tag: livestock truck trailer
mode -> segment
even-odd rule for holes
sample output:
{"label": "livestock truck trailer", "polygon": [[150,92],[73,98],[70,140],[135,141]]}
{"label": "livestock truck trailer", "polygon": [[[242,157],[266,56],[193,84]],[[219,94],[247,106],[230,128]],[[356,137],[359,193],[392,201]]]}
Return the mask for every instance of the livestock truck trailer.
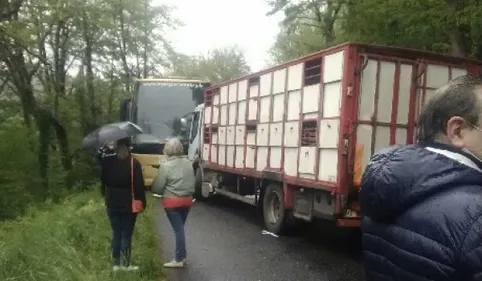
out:
{"label": "livestock truck trailer", "polygon": [[201,199],[215,193],[259,207],[262,211],[266,228],[273,233],[280,233],[294,225],[296,221],[311,221],[315,218],[330,220],[340,227],[356,228],[360,226],[361,215],[359,201],[359,195],[361,177],[371,155],[379,149],[396,144],[413,144],[416,138],[416,119],[424,102],[442,85],[451,79],[466,74],[480,75],[481,65],[478,61],[409,49],[381,46],[346,43],[246,76],[209,87],[205,90],[204,103],[198,106],[191,116],[189,132],[189,156],[192,160],[197,179],[196,194]]}

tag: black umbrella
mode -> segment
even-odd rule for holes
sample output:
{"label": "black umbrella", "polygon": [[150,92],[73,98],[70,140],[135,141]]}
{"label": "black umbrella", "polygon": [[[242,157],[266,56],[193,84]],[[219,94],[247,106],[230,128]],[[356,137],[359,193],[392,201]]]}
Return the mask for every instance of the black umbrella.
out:
{"label": "black umbrella", "polygon": [[107,142],[112,141],[116,141],[125,138],[131,137],[137,134],[142,134],[142,129],[138,126],[133,123],[129,122],[121,122],[119,123],[114,123],[108,124],[90,133],[83,139],[82,144],[82,148],[94,148],[96,149],[102,146]]}

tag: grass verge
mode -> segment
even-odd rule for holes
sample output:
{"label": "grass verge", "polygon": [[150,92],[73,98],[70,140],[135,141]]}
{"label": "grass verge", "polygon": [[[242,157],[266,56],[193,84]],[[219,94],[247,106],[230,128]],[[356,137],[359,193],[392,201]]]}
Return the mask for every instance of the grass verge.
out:
{"label": "grass verge", "polygon": [[110,258],[110,242],[111,232],[102,201],[95,192],[87,192],[69,197],[61,204],[53,205],[48,208],[14,221],[0,223],[0,280],[43,281],[63,280],[104,281],[115,280],[138,281],[144,280],[155,281],[164,280],[158,244],[158,237],[155,230],[154,211],[152,204],[148,204],[148,210],[138,217],[133,242],[133,262],[140,266],[139,272],[112,272]]}

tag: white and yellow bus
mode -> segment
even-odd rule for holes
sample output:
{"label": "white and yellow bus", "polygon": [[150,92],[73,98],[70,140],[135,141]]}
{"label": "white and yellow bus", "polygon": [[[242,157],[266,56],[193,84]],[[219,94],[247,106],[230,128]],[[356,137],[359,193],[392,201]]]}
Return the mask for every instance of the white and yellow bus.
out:
{"label": "white and yellow bus", "polygon": [[203,90],[210,84],[201,80],[169,77],[171,78],[145,79],[139,79],[135,81],[135,87],[131,97],[121,101],[120,117],[121,121],[130,121],[140,126],[143,130],[143,134],[134,137],[132,150],[133,156],[142,164],[145,183],[146,187],[150,187],[155,176],[156,176],[160,161],[164,158],[162,151],[166,140],[172,137],[178,137],[184,141],[186,146],[186,154],[188,144],[187,139],[189,134],[183,130],[187,124],[180,125],[180,121],[183,116],[190,112],[199,104],[203,102]]}

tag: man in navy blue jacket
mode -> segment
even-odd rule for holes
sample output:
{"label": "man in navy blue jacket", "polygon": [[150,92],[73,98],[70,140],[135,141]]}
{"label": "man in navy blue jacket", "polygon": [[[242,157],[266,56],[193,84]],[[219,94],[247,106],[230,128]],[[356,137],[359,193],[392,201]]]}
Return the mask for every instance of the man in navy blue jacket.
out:
{"label": "man in navy blue jacket", "polygon": [[418,145],[387,148],[373,155],[363,176],[360,196],[364,215],[362,225],[365,275],[367,281],[395,280],[400,281],[423,281],[434,280],[467,281],[482,280],[482,97],[482,77],[462,76],[451,81],[440,89],[424,107],[419,117]]}

